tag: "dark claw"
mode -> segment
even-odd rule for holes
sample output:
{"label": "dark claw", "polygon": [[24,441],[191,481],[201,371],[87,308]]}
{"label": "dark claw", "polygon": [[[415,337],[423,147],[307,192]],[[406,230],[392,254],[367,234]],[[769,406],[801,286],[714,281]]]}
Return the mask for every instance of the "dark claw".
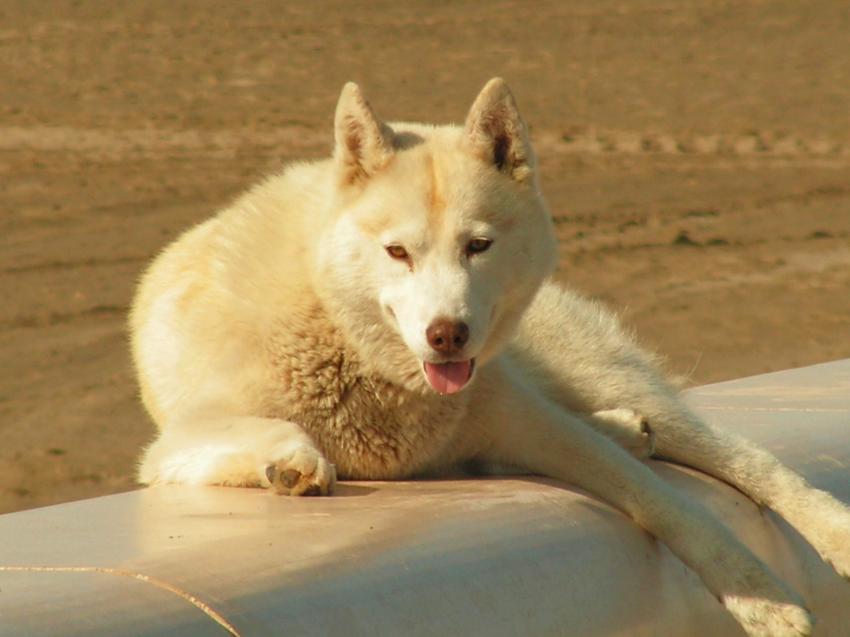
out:
{"label": "dark claw", "polygon": [[265,474],[270,483],[274,484],[275,480],[276,468],[274,464],[268,464],[265,469]]}
{"label": "dark claw", "polygon": [[297,484],[301,477],[301,473],[299,471],[292,469],[284,471],[281,475],[281,483],[288,488],[292,488]]}
{"label": "dark claw", "polygon": [[302,495],[307,496],[321,496],[321,488],[317,485],[311,485],[304,491]]}

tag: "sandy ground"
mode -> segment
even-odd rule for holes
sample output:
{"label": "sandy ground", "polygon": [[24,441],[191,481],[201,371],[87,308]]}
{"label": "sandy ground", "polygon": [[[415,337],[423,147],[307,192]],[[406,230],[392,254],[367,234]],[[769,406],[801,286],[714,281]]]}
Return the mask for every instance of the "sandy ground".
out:
{"label": "sandy ground", "polygon": [[562,243],[561,276],[580,289],[604,299],[635,328],[644,343],[667,356],[672,370],[697,384],[850,356],[850,6],[845,0],[575,2],[302,2],[296,3],[0,2],[0,512],[132,488],[135,457],[154,431],[138,402],[126,344],[125,317],[139,271],[162,246],[287,160],[322,156],[330,149],[332,112],[341,84],[350,79],[360,82],[383,118],[459,122],[483,82],[495,74],[508,78],[532,127],[544,183]]}

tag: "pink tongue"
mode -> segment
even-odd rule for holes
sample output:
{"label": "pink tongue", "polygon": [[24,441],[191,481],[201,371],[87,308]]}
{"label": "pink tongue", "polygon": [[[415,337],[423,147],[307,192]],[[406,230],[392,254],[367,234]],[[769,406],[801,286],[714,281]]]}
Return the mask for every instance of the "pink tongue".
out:
{"label": "pink tongue", "polygon": [[428,380],[433,388],[441,394],[451,394],[455,393],[464,387],[470,378],[471,372],[471,360],[438,364],[425,362],[424,366]]}

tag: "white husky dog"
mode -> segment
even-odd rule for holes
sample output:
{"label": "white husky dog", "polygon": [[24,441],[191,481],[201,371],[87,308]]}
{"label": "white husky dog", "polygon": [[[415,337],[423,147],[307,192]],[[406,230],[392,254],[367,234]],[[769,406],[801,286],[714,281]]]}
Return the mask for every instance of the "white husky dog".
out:
{"label": "white husky dog", "polygon": [[815,489],[765,451],[700,421],[685,407],[657,369],[653,356],[639,349],[608,312],[547,280],[556,262],[556,245],[549,215],[538,188],[534,154],[511,92],[501,79],[493,79],[478,94],[463,127],[381,123],[355,84],[344,86],[335,115],[335,148],[332,159],[294,165],[251,190],[228,209],[184,234],[155,261],[141,283],[131,316],[133,351],[144,403],[161,431],[141,458],[140,482],[264,486],[289,495],[329,494],[337,476],[353,479],[398,479],[437,471],[469,461],[510,465],[570,482],[611,503],[665,543],[696,572],[750,635],[808,635],[812,621],[799,596],[782,583],[721,523],[663,481],[639,458],[653,453],[719,477],[787,518],[842,575],[850,574],[850,511],[828,494]]}

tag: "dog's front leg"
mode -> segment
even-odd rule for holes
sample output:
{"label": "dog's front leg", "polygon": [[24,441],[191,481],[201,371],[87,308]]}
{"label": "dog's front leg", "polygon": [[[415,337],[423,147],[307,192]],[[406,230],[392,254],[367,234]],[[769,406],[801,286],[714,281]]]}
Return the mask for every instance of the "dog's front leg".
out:
{"label": "dog's front leg", "polygon": [[686,498],[616,444],[567,411],[543,397],[505,362],[496,361],[482,371],[478,390],[489,398],[473,414],[475,430],[488,432],[488,459],[519,465],[537,473],[565,480],[598,496],[618,508],[670,547],[675,554],[698,573],[704,582],[751,636],[787,637],[811,634],[811,618],[799,597],[778,579],[724,526],[703,508]]}
{"label": "dog's front leg", "polygon": [[326,495],[332,490],[336,479],[334,466],[327,460],[300,426],[285,420],[254,417],[230,417],[226,418],[195,418],[169,423],[144,453],[139,470],[139,481],[146,484],[176,483],[180,484],[270,487],[282,494],[295,495]]}
{"label": "dog's front leg", "polygon": [[850,508],[827,492],[811,487],[804,478],[784,465],[772,454],[734,433],[701,421],[673,396],[647,393],[636,406],[647,418],[656,438],[657,453],[660,457],[693,467],[735,486],[759,504],[769,507],[788,520],[841,575],[850,579]]}

